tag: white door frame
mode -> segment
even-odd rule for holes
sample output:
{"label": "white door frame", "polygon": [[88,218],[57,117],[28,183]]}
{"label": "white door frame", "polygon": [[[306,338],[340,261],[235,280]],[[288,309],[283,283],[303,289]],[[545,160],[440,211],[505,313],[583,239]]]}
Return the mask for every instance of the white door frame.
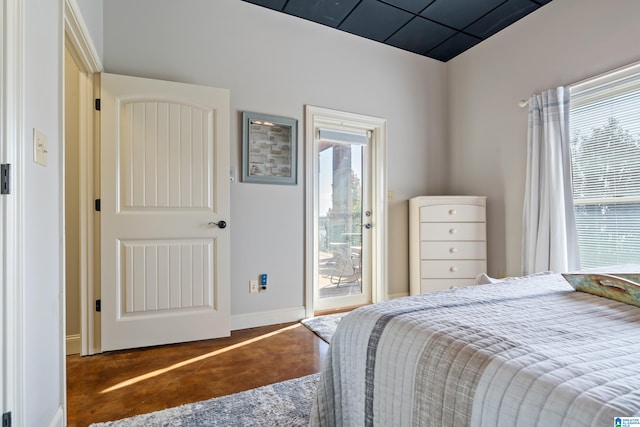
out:
{"label": "white door frame", "polygon": [[[25,356],[23,315],[25,302],[23,294],[24,282],[23,242],[24,238],[24,201],[20,191],[24,178],[23,174],[25,161],[22,150],[25,145],[24,122],[24,19],[24,0],[5,0],[0,17],[3,43],[2,60],[4,72],[0,83],[3,97],[1,101],[2,126],[3,132],[1,136],[3,143],[0,147],[0,162],[11,164],[11,180],[12,194],[1,197],[0,210],[2,217],[0,232],[2,243],[0,250],[3,274],[0,278],[4,294],[0,297],[0,311],[4,316],[2,333],[8,348],[2,348],[3,359],[0,365],[3,380],[0,391],[0,405],[2,413],[12,411],[12,425],[24,425],[24,360]],[[102,67],[75,0],[64,0],[65,33],[75,47],[76,52],[85,52],[85,64],[93,63],[85,71],[94,72],[100,71]],[[64,357],[60,368],[64,379]],[[60,88],[65,83],[61,74]],[[64,55],[59,60],[64,63]]]}
{"label": "white door frame", "polygon": [[[0,383],[0,414],[5,414],[5,404],[4,397],[6,394],[5,374],[7,366],[5,364],[5,334],[9,334],[4,321],[0,325],[0,373],[3,379]],[[5,118],[3,113],[4,109],[4,99],[3,95],[4,87],[4,74],[3,70],[4,66],[4,9],[0,7],[0,129],[2,129]],[[8,224],[3,220],[0,224],[0,272],[5,272],[5,234],[4,230]],[[4,290],[6,286],[4,275],[0,276],[0,319],[4,319],[5,308],[4,303]],[[4,135],[0,135],[0,164],[5,164],[5,142]],[[4,198],[0,196],[0,211],[2,218],[6,218]]]}
{"label": "white door frame", "polygon": [[100,293],[99,244],[99,215],[94,209],[94,199],[99,198],[99,180],[97,176],[97,167],[99,148],[99,115],[94,108],[94,100],[99,97],[99,75],[103,70],[102,64],[80,11],[76,0],[64,0],[64,18],[65,44],[80,70],[80,86],[79,91],[80,105],[79,134],[80,186],[79,203],[81,207],[80,217],[80,271],[81,355],[90,355],[100,352],[100,318],[94,307]]}
{"label": "white door frame", "polygon": [[3,356],[1,371],[3,380],[0,404],[3,412],[12,412],[12,425],[22,425],[24,421],[24,359],[26,354],[24,347],[24,325],[22,319],[24,308],[24,267],[22,254],[24,234],[24,201],[20,190],[23,180],[24,162],[22,149],[24,138],[23,126],[24,122],[24,23],[23,0],[5,0],[2,15],[3,61],[2,89],[2,118],[3,130],[0,156],[1,162],[11,164],[11,194],[1,196],[0,207],[3,219],[1,224],[2,244],[0,248],[2,263],[2,309],[4,315],[3,332],[7,348],[2,348]]}
{"label": "white door frame", "polygon": [[334,122],[338,124],[342,122],[357,123],[372,129],[371,144],[371,206],[373,213],[373,225],[371,239],[371,278],[372,302],[376,303],[387,299],[388,288],[387,283],[387,196],[386,133],[386,120],[379,118],[307,105],[305,106],[306,178],[305,200],[306,210],[305,235],[305,301],[306,317],[314,317],[314,285],[317,274],[316,263],[316,257],[317,237],[315,231],[315,222],[318,215],[317,196],[314,182],[318,172],[318,164],[314,147],[315,136],[314,131],[317,122]]}

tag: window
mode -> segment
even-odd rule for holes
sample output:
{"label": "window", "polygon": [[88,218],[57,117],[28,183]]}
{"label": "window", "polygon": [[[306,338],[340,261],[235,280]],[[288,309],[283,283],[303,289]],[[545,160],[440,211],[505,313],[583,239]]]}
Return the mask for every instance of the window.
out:
{"label": "window", "polygon": [[581,262],[581,268],[603,267],[624,264],[640,264],[640,64],[584,83],[571,87],[570,127],[573,194]]}

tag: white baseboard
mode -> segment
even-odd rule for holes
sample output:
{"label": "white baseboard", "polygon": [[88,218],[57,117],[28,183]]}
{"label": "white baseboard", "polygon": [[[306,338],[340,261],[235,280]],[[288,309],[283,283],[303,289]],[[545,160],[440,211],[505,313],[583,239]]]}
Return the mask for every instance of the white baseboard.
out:
{"label": "white baseboard", "polygon": [[292,322],[298,321],[306,317],[305,308],[301,306],[292,308],[277,310],[259,312],[255,313],[234,315],[231,316],[231,329],[232,331],[276,324]]}
{"label": "white baseboard", "polygon": [[389,294],[388,297],[389,300],[398,298],[402,297],[409,296],[409,293],[407,292],[403,292],[401,293]]}
{"label": "white baseboard", "polygon": [[66,335],[66,355],[81,354],[81,337],[78,333],[74,335]]}
{"label": "white baseboard", "polygon": [[51,420],[48,425],[48,427],[64,427],[64,412],[62,406],[58,406]]}
{"label": "white baseboard", "polygon": [[[247,314],[232,315],[230,321],[232,331],[276,324],[294,322],[298,321],[306,317],[305,307],[295,307],[286,309],[259,312]],[[66,355],[81,354],[81,338],[79,334],[77,335],[66,335]]]}

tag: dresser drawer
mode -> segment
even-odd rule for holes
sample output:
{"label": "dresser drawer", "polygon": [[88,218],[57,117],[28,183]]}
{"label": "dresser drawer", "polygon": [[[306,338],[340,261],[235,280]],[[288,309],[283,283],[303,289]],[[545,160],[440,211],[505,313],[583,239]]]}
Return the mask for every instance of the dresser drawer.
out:
{"label": "dresser drawer", "polygon": [[469,286],[475,284],[475,279],[422,279],[420,285],[420,293],[426,293],[433,292],[450,289]]}
{"label": "dresser drawer", "polygon": [[486,271],[486,260],[421,260],[421,278],[435,278],[439,279],[448,278],[474,278],[479,274]]}
{"label": "dresser drawer", "polygon": [[433,259],[437,260],[456,259],[461,260],[465,259],[470,260],[482,260],[486,259],[486,242],[482,241],[453,241],[449,242],[435,241],[422,241],[420,244],[420,255],[422,260]]}
{"label": "dresser drawer", "polygon": [[436,223],[426,222],[420,224],[420,240],[443,241],[452,241],[456,240],[465,241],[486,241],[486,230],[485,223],[453,223],[449,222],[445,223]]}
{"label": "dresser drawer", "polygon": [[486,222],[485,206],[467,205],[433,205],[431,206],[425,206],[420,208],[420,221],[424,222]]}

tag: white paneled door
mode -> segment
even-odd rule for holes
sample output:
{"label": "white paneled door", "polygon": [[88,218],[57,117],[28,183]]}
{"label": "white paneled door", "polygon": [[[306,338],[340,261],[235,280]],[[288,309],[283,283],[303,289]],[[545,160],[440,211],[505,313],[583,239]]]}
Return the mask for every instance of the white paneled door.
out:
{"label": "white paneled door", "polygon": [[229,90],[103,73],[101,93],[101,346],[104,351],[207,339],[229,335],[230,304],[229,299],[229,144]]}

